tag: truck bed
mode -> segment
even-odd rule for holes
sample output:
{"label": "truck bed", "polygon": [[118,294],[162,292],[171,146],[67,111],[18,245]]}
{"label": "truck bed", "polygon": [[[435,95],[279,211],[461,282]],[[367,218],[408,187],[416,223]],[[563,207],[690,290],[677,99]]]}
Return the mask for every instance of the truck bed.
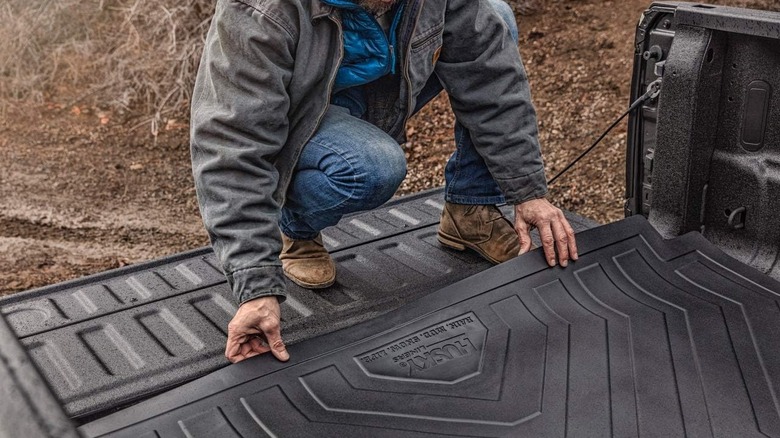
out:
{"label": "truck bed", "polygon": [[626,216],[639,215],[604,227],[568,213],[579,237],[581,259],[567,269],[547,267],[539,250],[493,268],[474,254],[443,249],[436,240],[436,226],[442,206],[440,190],[399,199],[376,211],[349,217],[323,234],[338,265],[337,285],[316,293],[290,285],[290,297],[283,306],[283,330],[293,358],[283,365],[266,354],[229,367],[223,356],[226,326],[236,307],[211,251],[203,249],[1,299],[0,302],[0,436],[203,436],[712,436],[727,437],[780,436],[780,348],[775,336],[780,330],[780,233],[776,218],[780,161],[780,75],[780,13],[666,1],[650,6],[637,27],[632,101],[645,93],[649,85],[661,83],[660,95],[645,101],[630,117],[627,156]]}
{"label": "truck bed", "polygon": [[[228,365],[224,355],[227,325],[236,308],[223,274],[211,250],[205,248],[0,299],[0,310],[62,404],[67,415],[79,422],[84,422],[179,385]],[[436,239],[436,229],[443,204],[442,190],[435,190],[395,200],[377,210],[345,218],[340,225],[323,231],[324,241],[338,265],[337,284],[323,291],[309,291],[288,282],[288,300],[282,305],[283,331],[286,342],[292,344],[376,317],[412,300],[485,270],[491,266],[473,253],[452,251],[441,246]],[[577,232],[592,227],[597,223],[572,214],[566,214]]]}

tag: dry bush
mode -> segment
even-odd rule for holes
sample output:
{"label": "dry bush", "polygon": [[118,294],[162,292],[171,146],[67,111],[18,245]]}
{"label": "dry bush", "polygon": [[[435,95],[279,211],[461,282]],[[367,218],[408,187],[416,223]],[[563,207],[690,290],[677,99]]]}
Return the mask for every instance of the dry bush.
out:
{"label": "dry bush", "polygon": [[87,30],[92,26],[89,20],[95,16],[82,8],[87,3],[75,1],[51,2],[47,1],[27,2],[23,0],[10,0],[0,5],[0,39],[6,43],[0,47],[0,94],[5,98],[19,99],[29,97],[41,100],[45,90],[57,77],[63,78],[64,74],[59,69],[62,63],[60,57],[63,52],[72,51],[80,51],[90,38]]}
{"label": "dry bush", "polygon": [[0,9],[0,38],[6,43],[0,47],[0,97],[6,102],[22,99],[42,100],[49,98],[74,104],[80,102],[110,108],[121,114],[146,117],[156,131],[156,124],[165,113],[183,110],[188,102],[199,58],[215,0],[5,0]]}
{"label": "dry bush", "polygon": [[[150,123],[153,134],[165,115],[174,112],[185,113],[194,80],[195,71],[215,0],[0,0],[0,86],[0,109],[8,108],[8,104],[20,100],[53,100],[60,103],[93,105],[108,109],[140,126]],[[779,10],[776,0],[709,0],[714,3]],[[508,0],[519,14],[529,14],[542,9],[542,0]]]}

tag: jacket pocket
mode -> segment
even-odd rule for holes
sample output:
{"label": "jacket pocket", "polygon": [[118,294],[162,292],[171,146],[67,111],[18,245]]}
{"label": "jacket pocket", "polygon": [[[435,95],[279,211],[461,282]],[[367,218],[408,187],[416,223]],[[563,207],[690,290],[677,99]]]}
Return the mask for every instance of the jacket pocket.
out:
{"label": "jacket pocket", "polygon": [[411,51],[414,53],[418,52],[435,43],[438,42],[438,45],[441,45],[442,36],[444,27],[444,23],[442,22],[437,25],[422,34],[422,35],[411,42]]}

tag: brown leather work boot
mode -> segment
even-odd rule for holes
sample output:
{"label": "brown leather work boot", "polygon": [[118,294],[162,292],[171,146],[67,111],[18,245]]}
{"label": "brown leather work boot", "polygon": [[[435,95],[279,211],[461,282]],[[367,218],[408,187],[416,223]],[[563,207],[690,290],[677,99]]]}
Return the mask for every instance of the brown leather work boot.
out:
{"label": "brown leather work boot", "polygon": [[285,275],[296,284],[307,289],[320,289],[330,287],[335,281],[335,264],[323,244],[321,234],[312,240],[293,240],[282,233],[282,240],[283,246],[280,257]]}
{"label": "brown leather work boot", "polygon": [[438,239],[441,244],[450,248],[462,251],[468,248],[473,250],[492,263],[497,264],[511,259],[519,255],[520,247],[517,234],[509,220],[505,218],[499,209],[493,205],[465,205],[446,202],[443,210],[438,232]]}

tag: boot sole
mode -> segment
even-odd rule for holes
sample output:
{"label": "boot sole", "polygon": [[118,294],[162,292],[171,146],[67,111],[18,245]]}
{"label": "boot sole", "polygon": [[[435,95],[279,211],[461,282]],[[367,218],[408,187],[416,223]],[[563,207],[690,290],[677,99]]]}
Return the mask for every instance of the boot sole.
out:
{"label": "boot sole", "polygon": [[286,277],[294,283],[299,286],[306,289],[313,289],[315,290],[328,288],[334,284],[336,279],[335,276],[327,282],[321,283],[308,283],[295,278],[284,271]]}
{"label": "boot sole", "polygon": [[439,242],[446,247],[459,251],[464,251],[469,248],[491,263],[496,265],[501,263],[488,255],[477,246],[449,235],[438,230],[437,237]]}

